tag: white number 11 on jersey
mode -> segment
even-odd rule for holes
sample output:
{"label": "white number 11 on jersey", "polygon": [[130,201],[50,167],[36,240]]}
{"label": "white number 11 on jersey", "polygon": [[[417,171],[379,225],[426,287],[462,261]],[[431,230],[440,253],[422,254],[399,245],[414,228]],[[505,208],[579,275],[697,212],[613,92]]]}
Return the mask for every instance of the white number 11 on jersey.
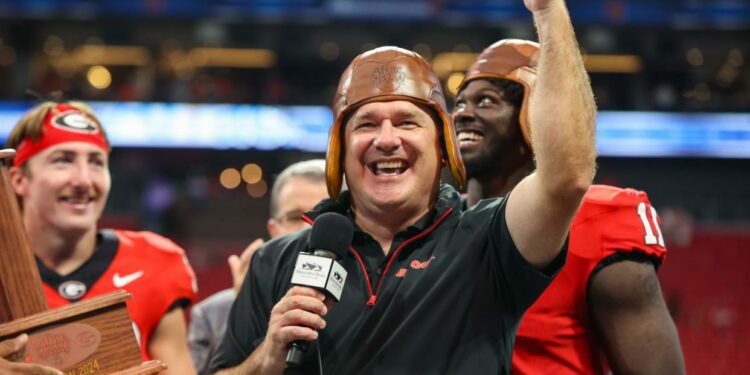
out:
{"label": "white number 11 on jersey", "polygon": [[[640,202],[637,207],[637,212],[644,227],[646,233],[644,239],[646,245],[657,245],[663,247],[665,246],[663,236],[657,220],[657,211],[651,206],[647,206],[645,202]],[[647,208],[650,209],[651,223],[649,222],[647,214]],[[656,229],[656,237],[652,228],[652,227]]]}

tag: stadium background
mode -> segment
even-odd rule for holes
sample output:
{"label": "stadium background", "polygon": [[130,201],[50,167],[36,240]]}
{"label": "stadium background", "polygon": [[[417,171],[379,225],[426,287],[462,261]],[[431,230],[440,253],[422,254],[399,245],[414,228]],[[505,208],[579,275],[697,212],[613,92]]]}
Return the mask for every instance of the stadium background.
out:
{"label": "stadium background", "polygon": [[[531,18],[520,0],[98,0],[0,0],[0,141],[33,100],[24,92],[30,88],[43,95],[60,90],[68,97],[93,102],[116,145],[111,160],[113,187],[102,226],[148,229],[167,235],[185,247],[198,275],[202,298],[230,284],[226,255],[239,252],[254,238],[267,236],[268,190],[276,173],[295,160],[323,156],[331,100],[340,73],[358,52],[380,45],[396,45],[420,52],[438,70],[451,96],[463,70],[484,47],[501,38],[535,38]],[[662,227],[670,252],[659,274],[667,303],[678,327],[689,374],[737,374],[750,372],[750,302],[748,298],[750,250],[750,4],[747,0],[568,0],[600,110],[600,153],[598,181],[646,190],[662,218]]]}

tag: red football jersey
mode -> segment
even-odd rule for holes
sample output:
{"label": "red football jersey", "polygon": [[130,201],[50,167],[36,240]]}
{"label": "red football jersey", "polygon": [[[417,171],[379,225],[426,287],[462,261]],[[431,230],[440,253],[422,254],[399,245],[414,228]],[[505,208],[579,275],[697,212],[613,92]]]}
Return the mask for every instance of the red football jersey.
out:
{"label": "red football jersey", "polygon": [[133,321],[143,357],[147,360],[151,359],[147,350],[147,343],[162,317],[173,307],[186,307],[196,300],[197,285],[194,274],[182,249],[170,240],[150,232],[136,232],[116,230],[104,230],[99,233],[97,240],[97,248],[93,256],[77,270],[65,276],[61,276],[37,261],[43,281],[47,302],[50,308],[55,308],[122,289],[132,294],[132,298],[126,302],[129,314]]}
{"label": "red football jersey", "polygon": [[546,290],[524,315],[517,333],[513,354],[513,374],[605,374],[608,367],[591,322],[587,300],[587,290],[590,276],[597,266],[605,259],[611,260],[619,254],[637,252],[652,257],[657,264],[665,258],[666,253],[657,215],[644,192],[602,185],[594,185],[588,191],[571,227],[568,251],[566,264]]}

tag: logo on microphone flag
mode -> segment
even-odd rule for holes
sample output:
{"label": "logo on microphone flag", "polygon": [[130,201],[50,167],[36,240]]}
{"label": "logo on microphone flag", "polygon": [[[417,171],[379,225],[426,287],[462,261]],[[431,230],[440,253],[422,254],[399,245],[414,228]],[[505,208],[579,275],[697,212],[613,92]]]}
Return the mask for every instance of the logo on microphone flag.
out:
{"label": "logo on microphone flag", "polygon": [[305,286],[319,289],[324,291],[338,302],[341,296],[345,282],[347,274],[346,270],[337,262],[332,259],[304,253],[300,253],[297,259],[291,281],[293,285]]}

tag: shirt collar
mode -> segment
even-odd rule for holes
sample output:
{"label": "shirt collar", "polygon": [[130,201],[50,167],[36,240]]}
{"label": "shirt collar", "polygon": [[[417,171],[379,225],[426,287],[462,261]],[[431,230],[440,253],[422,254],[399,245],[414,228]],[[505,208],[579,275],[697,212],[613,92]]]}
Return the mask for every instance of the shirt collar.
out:
{"label": "shirt collar", "polygon": [[[461,212],[461,206],[462,204],[459,193],[450,185],[444,183],[440,185],[440,190],[437,201],[430,210],[411,226],[406,230],[416,229],[421,231],[430,226],[435,220],[443,215],[448,210],[452,208],[457,212]],[[351,195],[348,190],[341,193],[338,199],[335,201],[328,198],[323,200],[315,206],[312,210],[305,213],[305,216],[314,221],[320,215],[327,212],[335,212],[343,215],[347,217],[354,223],[354,217],[351,211]],[[355,224],[356,231],[359,230]]]}

